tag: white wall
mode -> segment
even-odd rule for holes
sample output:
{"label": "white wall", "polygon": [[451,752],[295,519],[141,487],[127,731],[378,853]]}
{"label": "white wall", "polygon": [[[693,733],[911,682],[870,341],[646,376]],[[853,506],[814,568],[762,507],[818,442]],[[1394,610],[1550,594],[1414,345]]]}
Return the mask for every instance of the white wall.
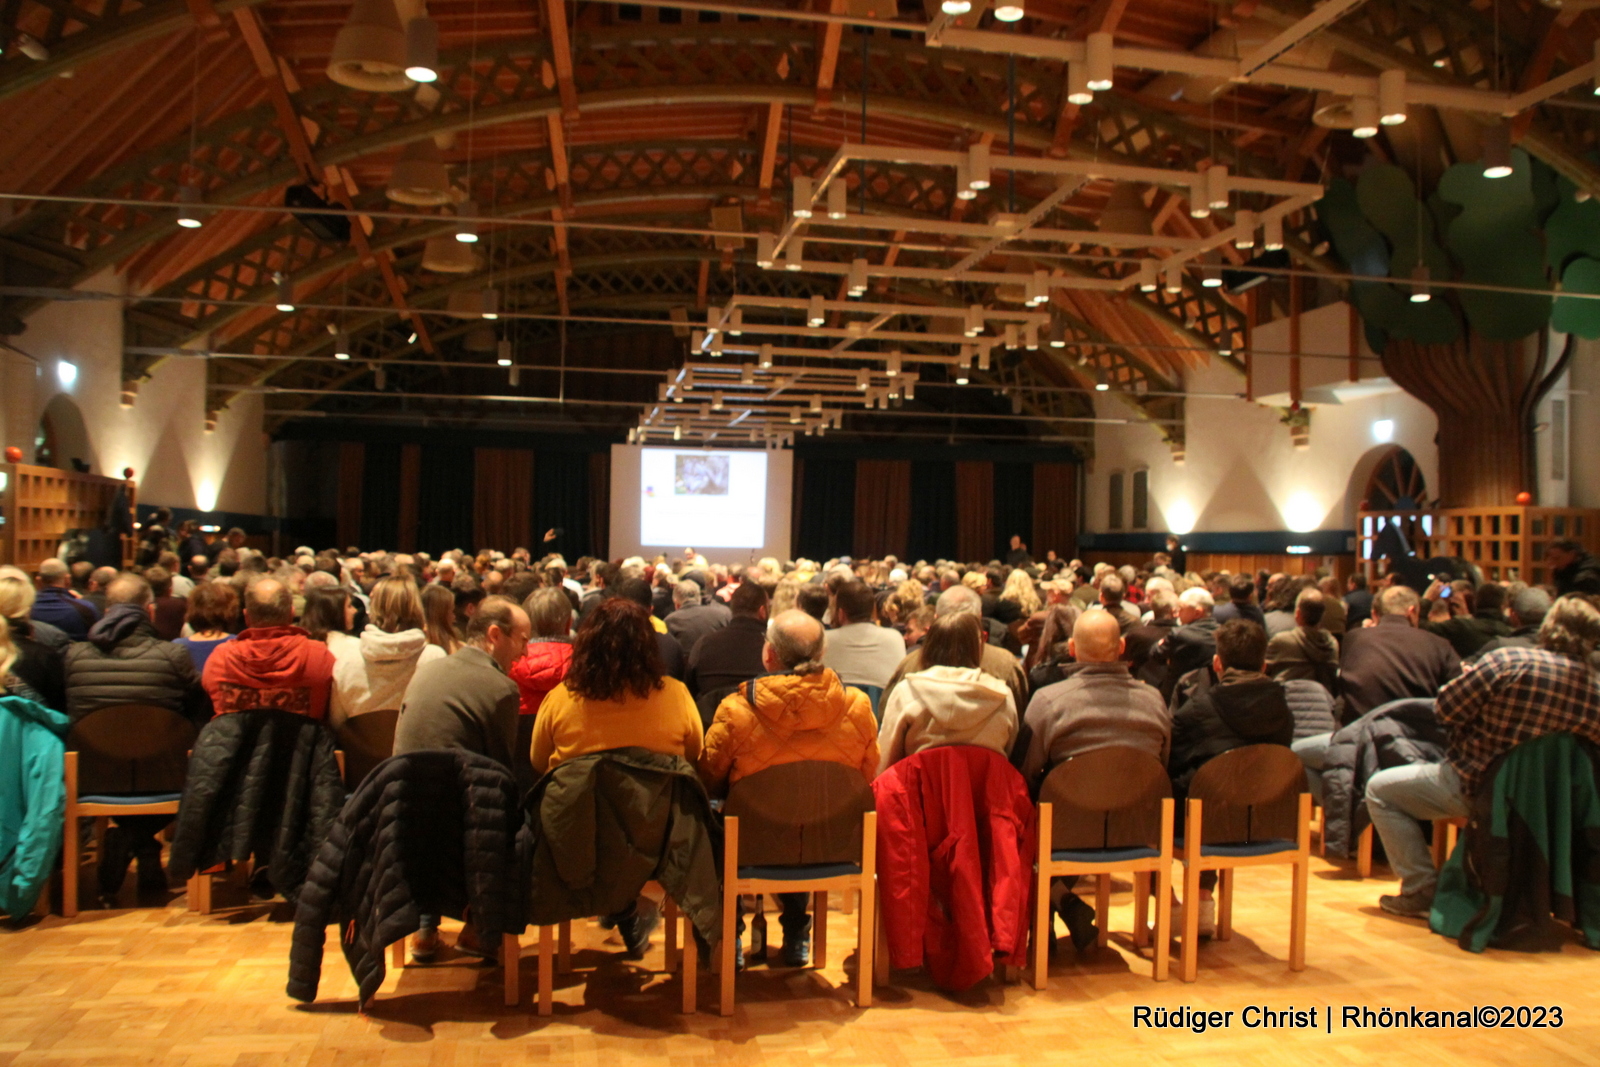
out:
{"label": "white wall", "polygon": [[1600,341],[1585,341],[1579,338],[1567,377],[1569,390],[1569,479],[1568,489],[1571,507],[1600,508]]}
{"label": "white wall", "polygon": [[[1108,532],[1108,477],[1110,472],[1149,468],[1151,531],[1216,532],[1351,529],[1367,471],[1357,467],[1380,446],[1371,435],[1374,420],[1394,420],[1394,441],[1412,453],[1423,469],[1431,495],[1437,489],[1436,417],[1423,403],[1397,390],[1340,404],[1318,404],[1311,415],[1310,449],[1295,450],[1278,408],[1231,398],[1243,393],[1244,381],[1237,373],[1219,364],[1188,373],[1184,385],[1191,396],[1186,403],[1187,456],[1183,467],[1173,464],[1170,451],[1153,427],[1141,424],[1096,426],[1096,455],[1088,479],[1086,526],[1090,532]],[[1340,302],[1302,316],[1302,352],[1339,358],[1301,360],[1304,389],[1345,381],[1347,374],[1348,319],[1346,305]],[[1285,319],[1255,330],[1256,396],[1270,399],[1288,386],[1288,359],[1271,353],[1288,351],[1288,323]],[[1099,416],[1128,417],[1131,409],[1109,394],[1096,397]],[[1361,363],[1363,378],[1382,375],[1376,362]],[[1131,488],[1125,489],[1124,523],[1131,511]],[[1373,356],[1362,344],[1362,356]]]}
{"label": "white wall", "polygon": [[[141,503],[258,514],[265,513],[266,441],[262,431],[262,405],[260,396],[242,396],[221,413],[215,433],[204,433],[206,366],[202,359],[168,359],[141,388],[133,409],[120,407],[122,371],[122,313],[115,301],[74,301],[50,303],[29,317],[26,332],[10,341],[38,361],[1,349],[5,398],[0,405],[0,441],[23,448],[26,461],[32,461],[35,432],[45,407],[56,395],[65,393],[79,408],[88,432],[88,460],[94,473],[118,477],[125,466],[134,468]],[[107,271],[82,286],[95,291],[123,291],[123,279]],[[64,387],[57,372],[63,360],[77,366],[76,382]]]}

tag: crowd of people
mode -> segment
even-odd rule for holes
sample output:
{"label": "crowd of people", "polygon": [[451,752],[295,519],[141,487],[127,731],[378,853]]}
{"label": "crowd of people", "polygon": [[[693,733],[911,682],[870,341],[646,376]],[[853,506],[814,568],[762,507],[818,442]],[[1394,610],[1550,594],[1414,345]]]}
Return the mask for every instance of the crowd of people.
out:
{"label": "crowd of people", "polygon": [[[190,535],[146,542],[139,567],[126,571],[47,559],[31,574],[0,566],[0,676],[6,693],[78,721],[102,708],[133,703],[166,707],[199,723],[230,712],[268,707],[325,720],[334,731],[364,714],[399,710],[394,753],[462,748],[500,762],[526,786],[565,760],[630,745],[680,757],[696,766],[711,797],[764,768],[804,759],[839,762],[871,779],[899,761],[935,745],[978,745],[1008,757],[1034,791],[1052,766],[1109,745],[1137,748],[1166,766],[1179,801],[1205,762],[1245,744],[1292,746],[1318,799],[1335,734],[1398,699],[1433,698],[1450,743],[1442,761],[1384,769],[1368,779],[1363,797],[1401,887],[1380,904],[1399,916],[1426,916],[1435,887],[1422,821],[1462,814],[1489,763],[1522,741],[1562,731],[1600,744],[1600,692],[1593,655],[1600,644],[1600,564],[1569,541],[1551,549],[1552,588],[1440,578],[1417,590],[1396,580],[1190,571],[1175,540],[1141,567],[1030,556],[1017,537],[1003,562],[765,559],[745,566],[714,564],[692,549],[673,559],[536,559],[530,551],[426,554],[303,548],[280,559],[250,549],[238,529],[210,544]],[[134,862],[140,890],[166,890],[157,815],[118,818],[99,854],[98,894],[113,905]],[[811,921],[806,893],[780,896],[783,964],[807,961]],[[1052,904],[1080,950],[1095,943],[1094,911],[1064,879],[1052,888]],[[654,918],[637,907],[609,917],[631,954],[643,952]],[[1213,876],[1194,902],[1202,935],[1214,930]],[[418,961],[432,959],[438,932],[425,926],[412,947]]]}

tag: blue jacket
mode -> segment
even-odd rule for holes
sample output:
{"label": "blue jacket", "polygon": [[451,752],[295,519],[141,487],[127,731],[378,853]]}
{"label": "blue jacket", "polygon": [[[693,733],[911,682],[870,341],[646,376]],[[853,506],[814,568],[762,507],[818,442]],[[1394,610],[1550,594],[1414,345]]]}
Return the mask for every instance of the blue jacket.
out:
{"label": "blue jacket", "polygon": [[92,602],[86,599],[75,597],[66,588],[50,586],[39,589],[31,613],[32,619],[52,625],[63,631],[74,641],[82,641],[87,639],[89,629],[100,617],[101,612]]}
{"label": "blue jacket", "polygon": [[29,914],[52,872],[61,842],[65,808],[64,739],[68,730],[67,716],[21,696],[0,695],[0,911],[18,919]]}

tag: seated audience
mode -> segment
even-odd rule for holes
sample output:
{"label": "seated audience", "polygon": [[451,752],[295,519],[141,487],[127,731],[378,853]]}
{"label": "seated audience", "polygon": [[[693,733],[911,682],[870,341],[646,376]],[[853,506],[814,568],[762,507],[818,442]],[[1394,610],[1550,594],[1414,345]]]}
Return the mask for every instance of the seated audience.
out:
{"label": "seated audience", "polygon": [[1069,600],[1053,605],[1047,612],[1038,638],[1028,652],[1028,660],[1035,664],[1028,672],[1030,692],[1064,680],[1078,667],[1072,652],[1070,639],[1077,621],[1085,613]]}
{"label": "seated audience", "polygon": [[[802,611],[791,610],[775,618],[760,655],[767,674],[752,680],[721,702],[705,738],[698,769],[711,797],[722,797],[741,778],[777,765],[800,761],[831,761],[858,769],[868,783],[875,775],[879,759],[877,728],[869,700],[860,691],[846,688],[838,674],[825,665],[825,647],[834,634],[825,634],[820,623]],[[781,893],[777,894],[783,938],[781,957],[784,966],[802,967],[808,964],[811,918],[807,915],[808,893]],[[736,598],[754,583],[745,583]],[[701,646],[719,636],[713,633]]]}
{"label": "seated audience", "polygon": [[827,618],[831,604],[831,597],[827,588],[821,583],[807,583],[800,586],[796,594],[796,607],[822,622]]}
{"label": "seated audience", "polygon": [[1501,648],[1512,647],[1532,648],[1537,646],[1537,635],[1552,602],[1550,596],[1543,587],[1525,586],[1508,595],[1506,611],[1507,624],[1512,629],[1509,634],[1493,638],[1480,647],[1470,659],[1474,661],[1491,651]]}
{"label": "seated audience", "polygon": [[697,697],[738,685],[765,671],[763,652],[767,642],[768,595],[762,586],[753,581],[743,581],[727,601],[731,616],[728,625],[701,638],[689,658],[684,677],[691,694]]}
{"label": "seated audience", "polygon": [[1427,919],[1431,909],[1438,875],[1418,821],[1465,816],[1490,764],[1516,745],[1550,733],[1566,732],[1600,745],[1600,686],[1588,658],[1600,647],[1600,611],[1587,596],[1565,596],[1555,601],[1539,631],[1537,648],[1502,648],[1489,653],[1440,690],[1435,713],[1450,735],[1446,760],[1436,764],[1414,764],[1380,770],[1367,780],[1365,801],[1391,866],[1400,881],[1400,893],[1380,897],[1379,905],[1390,914]]}
{"label": "seated audience", "polygon": [[834,596],[833,611],[834,628],[829,632],[823,661],[847,685],[885,687],[906,655],[905,640],[899,632],[876,623],[874,598],[871,589],[863,582],[851,581],[840,585]]}
{"label": "seated audience", "polygon": [[1460,673],[1460,659],[1447,640],[1417,628],[1421,602],[1415,590],[1398,584],[1385,589],[1373,600],[1376,625],[1352,628],[1346,633],[1341,656],[1340,673],[1345,704],[1344,719],[1346,723],[1389,701],[1411,697],[1434,698],[1442,685]]}
{"label": "seated audience", "polygon": [[1372,615],[1374,594],[1368,587],[1366,575],[1358,570],[1348,578],[1348,591],[1342,599],[1347,609],[1346,628],[1347,633],[1361,627]]}
{"label": "seated audience", "polygon": [[1327,600],[1317,588],[1307,587],[1300,592],[1294,603],[1294,627],[1271,637],[1268,643],[1266,659],[1266,673],[1276,680],[1309,680],[1319,683],[1333,696],[1339,692],[1339,642],[1320,627]]}
{"label": "seated audience", "polygon": [[245,629],[233,640],[220,645],[211,652],[202,678],[218,714],[255,709],[276,709],[323,719],[327,712],[335,657],[325,643],[314,639],[303,629],[294,625],[292,595],[286,584],[272,578],[259,578],[247,588],[244,598]]}
{"label": "seated audience", "polygon": [[1269,641],[1281,633],[1288,632],[1296,626],[1295,612],[1298,596],[1305,584],[1296,578],[1281,574],[1272,576],[1262,607],[1265,618],[1265,627]]}
{"label": "seated audience", "polygon": [[508,673],[519,690],[519,731],[526,729],[527,741],[531,744],[532,723],[544,699],[566,676],[572,657],[572,611],[563,591],[548,586],[534,591],[524,602],[523,607],[530,620],[531,634],[524,655],[515,661]]}
{"label": "seated audience", "polygon": [[1178,626],[1152,650],[1146,672],[1147,676],[1160,672],[1158,687],[1170,706],[1180,681],[1191,672],[1209,669],[1215,654],[1215,636],[1221,624],[1213,615],[1213,597],[1209,591],[1197,586],[1185,590],[1178,598]]}
{"label": "seated audience", "polygon": [[1121,659],[1128,664],[1131,675],[1157,686],[1165,672],[1159,665],[1146,673],[1154,649],[1177,629],[1179,600],[1177,595],[1165,584],[1148,592],[1146,600],[1149,610],[1148,621],[1143,621],[1126,632],[1126,643]]}
{"label": "seated audience", "polygon": [[[1003,682],[1010,689],[1014,708],[1025,706],[1028,690],[1027,678],[1017,657],[1000,646],[984,642],[979,667],[984,673]],[[941,593],[935,603],[936,625],[938,619],[957,614],[967,614],[977,619],[981,614],[981,600],[978,594],[963,585],[956,584]],[[925,669],[926,639],[900,663],[881,697],[886,702],[892,691],[907,674]],[[984,627],[980,620],[980,633]]]}
{"label": "seated audience", "polygon": [[[59,648],[41,639],[37,631],[47,626],[31,619],[30,614],[35,595],[34,586],[25,573],[16,567],[0,566],[0,619],[5,620],[14,657],[9,669],[13,678],[26,685],[37,695],[33,699],[56,711],[66,712],[66,702],[63,657]],[[54,630],[63,648],[71,646],[59,630]]]}
{"label": "seated audience", "polygon": [[1142,616],[1137,609],[1125,601],[1127,586],[1124,579],[1116,573],[1107,573],[1101,578],[1098,589],[1098,601],[1090,606],[1090,610],[1104,609],[1117,619],[1122,634],[1125,635],[1138,625]]}
{"label": "seated audience", "polygon": [[1332,576],[1321,579],[1315,586],[1324,596],[1324,613],[1320,625],[1322,629],[1338,640],[1346,632],[1347,626],[1348,607],[1340,595],[1340,582]]}
{"label": "seated audience", "polygon": [[152,589],[153,597],[150,607],[151,620],[161,640],[172,641],[181,636],[187,612],[187,602],[181,597],[173,595],[174,576],[170,572],[159,566],[151,566],[143,574]]}
{"label": "seated audience", "polygon": [[[652,614],[650,620],[662,666],[663,673],[668,677],[683,681],[686,669],[686,658],[684,649],[677,639],[668,632],[665,625]],[[618,585],[618,595],[625,597],[649,609],[651,605],[651,594],[648,585],[641,579],[625,579]]]}
{"label": "seated audience", "polygon": [[197,673],[203,674],[210,655],[218,646],[233,639],[239,617],[239,598],[232,585],[224,582],[203,582],[197,585],[187,601],[185,624],[191,636],[177,638],[173,643],[188,653]]}
{"label": "seated audience", "polygon": [[1247,575],[1238,575],[1231,580],[1228,587],[1229,602],[1216,607],[1212,614],[1219,626],[1236,619],[1245,619],[1254,622],[1265,630],[1265,616],[1261,608],[1253,602],[1256,595],[1256,583]]}
{"label": "seated audience", "polygon": [[1600,595],[1600,560],[1587,552],[1579,542],[1571,540],[1562,540],[1547,546],[1546,561],[1551,569],[1551,576],[1559,595],[1563,596],[1574,593]]}
{"label": "seated audience", "polygon": [[901,759],[938,745],[970,744],[989,748],[1008,757],[1019,729],[1015,698],[1005,683],[980,669],[985,642],[978,616],[964,610],[938,617],[918,652],[919,669],[906,674],[887,695],[882,705],[882,725],[879,733],[880,773]]}
{"label": "seated audience", "polygon": [[337,586],[325,585],[312,588],[305,597],[304,609],[300,617],[300,625],[312,639],[327,645],[336,656],[343,647],[353,649],[358,641],[350,632],[354,625],[357,609],[349,591]]}
{"label": "seated audience", "polygon": [[456,596],[450,588],[441,584],[430,584],[421,590],[424,619],[424,630],[430,644],[441,648],[447,655],[455,652],[461,645],[460,635],[456,628]]}
{"label": "seated audience", "polygon": [[726,605],[712,598],[708,603],[705,599],[706,585],[709,581],[704,572],[695,571],[704,581],[685,579],[674,586],[673,595],[675,609],[665,620],[669,632],[678,642],[686,656],[694,654],[694,647],[703,636],[726,626],[731,620],[731,612]]}
{"label": "seated audience", "polygon": [[75,594],[70,588],[71,576],[68,566],[58,559],[50,558],[40,564],[36,577],[38,587],[31,615],[34,620],[52,625],[66,634],[72,641],[86,641],[90,627],[99,620],[101,613],[91,602]]}
{"label": "seated audience", "polygon": [[445,658],[446,652],[428,642],[424,629],[422,602],[415,583],[406,577],[384,577],[377,582],[370,596],[370,621],[358,638],[329,644],[335,659],[329,722],[336,730],[350,718],[378,711],[398,710],[414,673],[422,664]]}
{"label": "seated audience", "polygon": [[[1468,659],[1492,639],[1511,635],[1512,628],[1505,619],[1506,589],[1496,583],[1486,583],[1471,592],[1461,606],[1456,605],[1462,598],[1451,595],[1449,609],[1450,617],[1443,621],[1424,620],[1419,623],[1420,628],[1446,639],[1461,659]],[[1435,579],[1426,590],[1419,614],[1431,614],[1448,586]]]}

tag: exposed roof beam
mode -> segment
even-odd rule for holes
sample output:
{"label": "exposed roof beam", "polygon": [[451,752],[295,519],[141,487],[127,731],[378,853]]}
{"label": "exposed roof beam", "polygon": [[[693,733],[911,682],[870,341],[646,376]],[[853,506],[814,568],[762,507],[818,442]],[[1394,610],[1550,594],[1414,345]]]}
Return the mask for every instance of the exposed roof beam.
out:
{"label": "exposed roof beam", "polygon": [[542,7],[550,40],[552,61],[563,114],[569,118],[577,118],[579,111],[573,70],[572,49],[566,16],[564,0],[543,0]]}

